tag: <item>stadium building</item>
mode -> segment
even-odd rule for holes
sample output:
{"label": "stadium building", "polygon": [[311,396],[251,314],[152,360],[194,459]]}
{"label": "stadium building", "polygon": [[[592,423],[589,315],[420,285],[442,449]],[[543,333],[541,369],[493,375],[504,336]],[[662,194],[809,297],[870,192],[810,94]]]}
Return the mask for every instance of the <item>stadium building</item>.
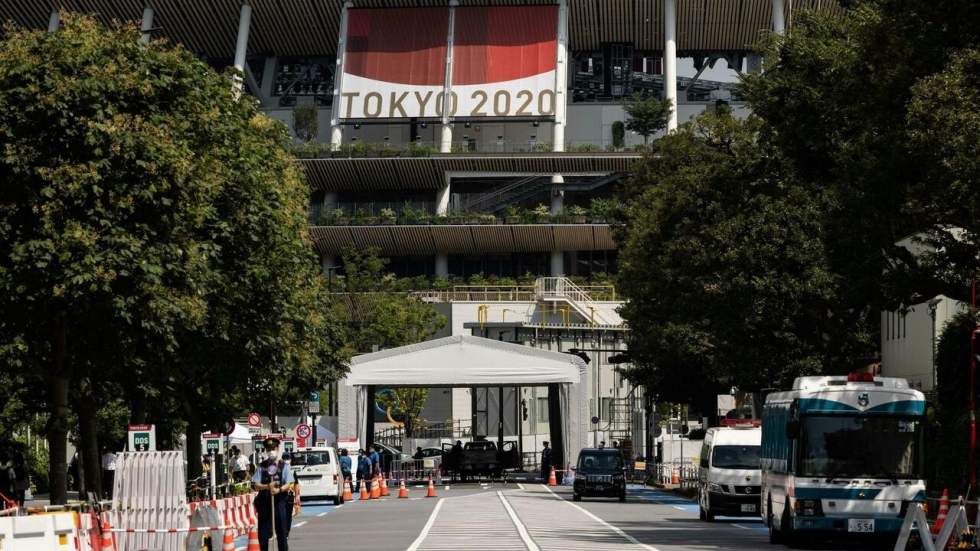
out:
{"label": "stadium building", "polygon": [[[234,84],[255,98],[265,113],[285,123],[296,134],[296,150],[311,189],[310,229],[327,278],[336,272],[345,249],[377,248],[397,275],[484,279],[484,284],[418,291],[449,318],[440,336],[475,335],[554,351],[576,350],[588,359],[590,430],[589,440],[629,439],[639,456],[652,450],[645,428],[649,399],[623,379],[610,360],[622,359],[627,328],[618,314],[615,290],[598,279],[616,271],[616,246],[606,217],[614,188],[638,158],[643,137],[624,130],[623,100],[636,93],[666,97],[676,106],[667,130],[723,102],[737,113],[745,112],[735,84],[737,73],[762,70],[763,62],[751,49],[764,33],[784,31],[799,10],[841,9],[834,0],[247,0],[0,0],[0,20],[56,32],[62,11],[93,13],[102,20],[139,21],[144,39],[165,38],[196,53],[217,69],[234,66],[244,77]],[[519,436],[523,453],[533,455],[552,427],[547,387],[474,388],[433,391],[424,418],[452,423],[451,436]],[[345,432],[334,405],[325,420],[335,434]]]}

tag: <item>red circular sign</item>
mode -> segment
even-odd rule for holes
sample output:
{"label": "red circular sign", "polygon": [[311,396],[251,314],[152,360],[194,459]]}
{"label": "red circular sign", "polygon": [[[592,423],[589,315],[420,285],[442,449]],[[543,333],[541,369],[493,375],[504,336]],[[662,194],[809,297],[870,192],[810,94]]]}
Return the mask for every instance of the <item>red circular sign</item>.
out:
{"label": "red circular sign", "polygon": [[311,427],[306,424],[298,424],[295,429],[295,433],[297,437],[305,439],[310,437],[312,433]]}
{"label": "red circular sign", "polygon": [[257,413],[252,412],[248,416],[248,425],[250,426],[257,427],[261,425],[261,416]]}

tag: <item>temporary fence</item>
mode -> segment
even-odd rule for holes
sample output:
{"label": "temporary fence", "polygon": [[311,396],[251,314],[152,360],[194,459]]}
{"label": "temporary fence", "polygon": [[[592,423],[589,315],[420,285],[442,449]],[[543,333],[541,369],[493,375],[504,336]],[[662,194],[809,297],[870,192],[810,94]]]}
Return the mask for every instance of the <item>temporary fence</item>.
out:
{"label": "temporary fence", "polygon": [[442,480],[441,457],[433,457],[433,458],[402,460],[392,460],[389,478],[393,480],[405,480],[406,482],[421,481],[426,481],[430,476],[440,485]]}
{"label": "temporary fence", "polygon": [[696,487],[698,479],[699,469],[695,464],[674,462],[672,463],[657,463],[653,468],[652,472],[656,481],[660,484],[666,486],[675,486],[684,489]]}
{"label": "temporary fence", "polygon": [[136,551],[146,549],[165,551],[182,551],[185,547],[186,532],[147,531],[150,529],[189,529],[190,512],[186,497],[186,469],[181,451],[124,452],[118,456],[115,475],[112,508],[107,517],[115,535],[116,551]]}
{"label": "temporary fence", "polygon": [[975,522],[971,525],[968,519],[967,506],[978,506],[978,501],[965,501],[961,496],[949,509],[941,526],[933,522],[931,530],[924,503],[913,503],[908,506],[893,551],[907,551],[913,535],[918,535],[918,549],[925,551],[936,551],[949,548],[966,549],[977,549],[980,544],[977,540],[977,531],[980,526],[980,507],[978,507]]}

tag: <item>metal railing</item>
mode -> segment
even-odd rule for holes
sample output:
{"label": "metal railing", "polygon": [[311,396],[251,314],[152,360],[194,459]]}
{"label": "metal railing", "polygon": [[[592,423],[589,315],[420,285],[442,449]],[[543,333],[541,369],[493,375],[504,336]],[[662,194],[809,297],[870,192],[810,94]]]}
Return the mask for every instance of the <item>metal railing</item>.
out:
{"label": "metal railing", "polygon": [[575,310],[592,324],[608,324],[608,320],[604,318],[589,293],[566,277],[544,277],[537,280],[535,284],[535,294],[538,300],[563,300],[569,303]]}
{"label": "metal railing", "polygon": [[[533,285],[495,286],[464,285],[455,286],[450,289],[439,289],[418,291],[412,294],[425,302],[532,302],[538,300],[537,284]],[[610,285],[591,285],[578,287],[582,291],[607,300],[616,301],[616,296],[615,288]]]}
{"label": "metal railing", "polygon": [[692,489],[697,487],[698,481],[699,470],[698,466],[687,462],[670,462],[666,463],[657,463],[653,468],[652,473],[656,481],[662,485],[679,487],[683,489]]}

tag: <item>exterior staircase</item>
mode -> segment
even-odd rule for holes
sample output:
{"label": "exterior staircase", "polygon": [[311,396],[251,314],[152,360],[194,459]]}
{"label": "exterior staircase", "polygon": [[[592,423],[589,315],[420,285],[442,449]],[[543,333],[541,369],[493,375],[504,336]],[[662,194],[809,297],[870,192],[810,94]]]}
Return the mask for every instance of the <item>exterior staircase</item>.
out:
{"label": "exterior staircase", "polygon": [[608,319],[599,308],[588,293],[569,279],[565,277],[546,277],[535,280],[535,296],[537,301],[544,303],[565,303],[589,323],[593,325],[619,325],[618,321]]}

